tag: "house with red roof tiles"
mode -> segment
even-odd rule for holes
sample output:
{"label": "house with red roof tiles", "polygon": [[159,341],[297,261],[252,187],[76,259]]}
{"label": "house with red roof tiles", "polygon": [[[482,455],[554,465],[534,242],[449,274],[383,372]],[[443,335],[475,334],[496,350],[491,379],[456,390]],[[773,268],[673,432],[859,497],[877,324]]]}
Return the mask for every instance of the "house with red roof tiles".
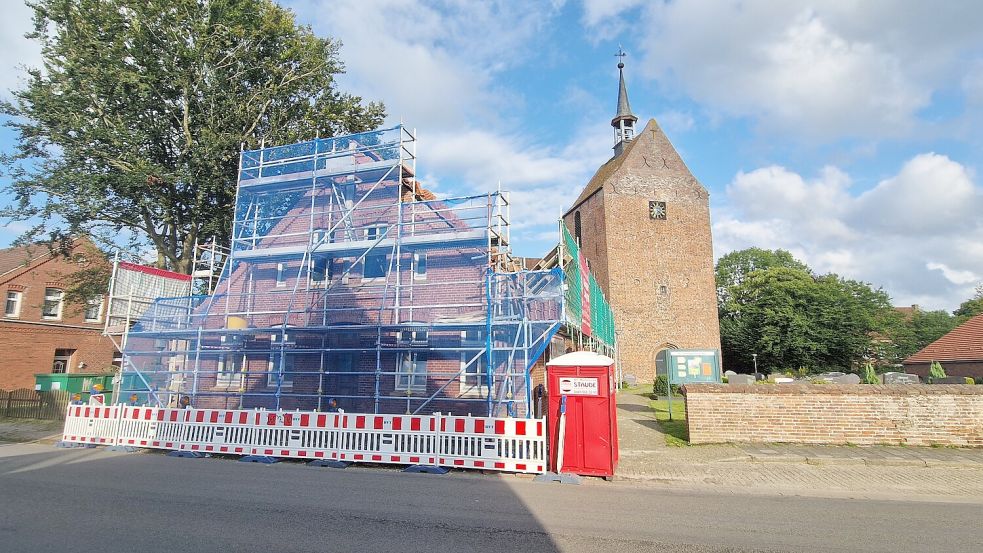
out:
{"label": "house with red roof tiles", "polygon": [[928,376],[929,368],[933,361],[940,362],[948,376],[967,376],[979,380],[983,379],[983,313],[973,317],[950,332],[911,356],[904,360],[903,364],[907,372],[924,377]]}

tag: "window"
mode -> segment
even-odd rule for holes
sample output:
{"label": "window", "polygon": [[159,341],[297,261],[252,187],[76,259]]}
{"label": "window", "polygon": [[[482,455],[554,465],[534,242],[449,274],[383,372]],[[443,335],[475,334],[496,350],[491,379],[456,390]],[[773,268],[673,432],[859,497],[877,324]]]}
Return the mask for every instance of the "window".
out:
{"label": "window", "polygon": [[[461,373],[461,384],[460,389],[462,395],[487,395],[486,355],[484,351],[474,350],[460,351]],[[461,332],[461,347],[482,347],[480,332],[475,330]]]}
{"label": "window", "polygon": [[582,228],[581,215],[580,211],[576,211],[574,219],[574,234],[575,240],[578,246],[581,245],[581,238]]}
{"label": "window", "polygon": [[397,372],[395,382],[395,389],[399,391],[423,391],[426,389],[427,377],[427,371],[426,352],[400,352],[397,357]]}
{"label": "window", "polygon": [[326,370],[328,371],[329,387],[338,395],[347,396],[358,394],[358,375],[353,373],[357,367],[356,358],[357,352],[331,352],[326,354]]}
{"label": "window", "polygon": [[313,287],[321,284],[326,280],[330,262],[330,258],[326,256],[319,256],[312,259],[310,263],[310,280]]}
{"label": "window", "polygon": [[112,363],[111,361],[112,366],[121,369],[123,365],[123,356],[122,352],[118,351],[114,351],[112,358]]}
{"label": "window", "polygon": [[64,292],[56,288],[45,288],[45,294],[42,309],[42,319],[52,319],[56,320],[61,319],[62,313]]}
{"label": "window", "polygon": [[84,315],[84,322],[99,322],[101,318],[103,300],[103,296],[98,296],[92,299],[87,300]]}
{"label": "window", "polygon": [[245,363],[245,354],[241,353],[231,352],[233,353],[221,354],[218,361],[216,385],[221,386],[228,386],[240,383],[242,374],[243,367]]}
{"label": "window", "polygon": [[400,342],[404,345],[421,346],[426,346],[428,343],[428,331],[424,330],[404,330],[399,333]]}
{"label": "window", "polygon": [[6,295],[5,310],[5,317],[16,318],[20,316],[21,303],[22,299],[22,293],[18,291],[8,291]]}
{"label": "window", "polygon": [[427,254],[424,252],[415,252],[413,255],[413,280],[420,281],[426,280],[427,262]]}
{"label": "window", "polygon": [[61,374],[69,372],[72,356],[76,350],[70,349],[56,349],[55,351],[53,363],[51,372],[55,374]]}
{"label": "window", "polygon": [[286,287],[286,279],[285,272],[286,268],[285,263],[278,263],[276,269],[276,276],[275,283],[276,287]]}
{"label": "window", "polygon": [[[276,387],[280,378],[281,369],[282,367],[282,380],[279,387],[292,387],[293,383],[293,376],[295,363],[295,359],[294,355],[282,353],[278,351],[271,352],[268,368],[268,386],[272,387]],[[281,358],[283,362],[281,367]]]}
{"label": "window", "polygon": [[382,278],[386,277],[388,266],[388,256],[385,254],[372,254],[374,255],[369,255],[364,258],[364,266],[363,277],[367,279]]}
{"label": "window", "polygon": [[374,241],[386,234],[386,227],[381,225],[377,225],[375,226],[371,226],[366,228],[366,240]]}

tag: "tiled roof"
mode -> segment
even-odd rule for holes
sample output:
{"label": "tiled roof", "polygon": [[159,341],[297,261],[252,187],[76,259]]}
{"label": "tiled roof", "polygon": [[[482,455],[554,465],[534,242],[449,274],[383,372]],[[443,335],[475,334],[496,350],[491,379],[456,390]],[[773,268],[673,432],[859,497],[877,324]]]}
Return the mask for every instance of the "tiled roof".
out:
{"label": "tiled roof", "polygon": [[[600,167],[580,194],[567,213],[573,210],[602,187],[609,178],[619,170],[626,159],[628,158],[631,151],[640,140],[636,136],[636,139],[629,142],[621,154],[614,157]],[[651,119],[641,134],[644,135],[646,131],[651,132],[651,128],[658,128],[655,124],[654,119]]]}
{"label": "tiled roof", "polygon": [[31,244],[33,245],[15,247],[0,249],[0,275],[2,275],[19,268],[25,265],[36,258],[49,254],[49,248],[44,244]]}
{"label": "tiled roof", "polygon": [[905,360],[904,363],[925,363],[933,361],[983,361],[983,313],[971,318],[961,325]]}

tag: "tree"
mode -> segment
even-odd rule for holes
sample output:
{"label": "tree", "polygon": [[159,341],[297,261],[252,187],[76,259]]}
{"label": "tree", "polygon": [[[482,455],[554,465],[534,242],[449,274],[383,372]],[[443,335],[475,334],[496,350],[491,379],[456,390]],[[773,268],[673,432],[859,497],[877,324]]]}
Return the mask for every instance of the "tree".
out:
{"label": "tree", "polygon": [[810,273],[809,267],[797,260],[787,250],[766,250],[758,248],[748,248],[748,249],[732,252],[725,255],[719,260],[715,268],[718,302],[722,303],[728,299],[733,288],[742,284],[749,274],[757,270],[762,270],[774,267],[783,267]]}
{"label": "tree", "polygon": [[[868,357],[872,348],[873,337],[889,320],[892,309],[888,295],[881,290],[875,290],[865,283],[844,279],[834,275],[814,276],[808,267],[790,256],[767,255],[778,253],[758,251],[737,252],[725,263],[723,257],[718,265],[718,283],[727,283],[719,306],[722,348],[725,364],[738,370],[750,371],[752,367],[751,353],[758,353],[759,368],[781,370],[806,367],[813,372],[824,370],[851,370]],[[719,275],[721,267],[731,267],[734,259],[739,270]],[[779,261],[762,268],[755,265],[761,259]]]}
{"label": "tree", "polygon": [[963,302],[952,314],[964,320],[979,314],[983,313],[983,284],[979,284],[976,288],[974,296],[970,299]]}
{"label": "tree", "polygon": [[309,27],[296,25],[292,13],[269,0],[173,0],[165,3],[140,0],[36,0],[33,32],[26,36],[40,42],[44,68],[29,68],[25,87],[13,92],[14,101],[0,104],[19,140],[13,153],[2,156],[16,203],[0,213],[12,220],[41,219],[41,223],[20,236],[19,242],[34,241],[43,234],[61,241],[85,233],[105,243],[130,235],[132,245],[146,241],[156,250],[158,266],[189,273],[194,241],[214,236],[228,242],[240,147],[255,148],[263,137],[269,143],[281,143],[376,128],[384,118],[384,106],[336,90],[335,76],[343,71],[337,40],[315,36]]}
{"label": "tree", "polygon": [[944,369],[940,363],[936,361],[933,361],[930,366],[929,375],[932,379],[946,378],[946,374]]}
{"label": "tree", "polygon": [[960,319],[943,310],[931,311],[923,311],[917,308],[908,319],[895,326],[889,334],[894,345],[898,362],[910,356],[954,329],[960,323]]}

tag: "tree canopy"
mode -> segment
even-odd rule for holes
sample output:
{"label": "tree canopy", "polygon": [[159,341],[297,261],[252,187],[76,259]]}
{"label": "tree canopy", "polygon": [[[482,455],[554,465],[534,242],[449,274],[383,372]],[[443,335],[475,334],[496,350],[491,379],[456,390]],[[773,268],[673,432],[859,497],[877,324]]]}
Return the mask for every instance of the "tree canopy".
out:
{"label": "tree canopy", "polygon": [[953,313],[957,317],[967,319],[976,315],[983,313],[983,284],[979,284],[976,288],[974,296],[961,304]]}
{"label": "tree canopy", "polygon": [[814,372],[825,370],[853,370],[870,355],[877,333],[888,325],[894,311],[886,293],[865,283],[841,278],[836,275],[814,276],[806,265],[795,259],[788,252],[751,249],[727,254],[717,264],[717,275],[722,348],[725,363],[730,369],[748,371],[752,368],[752,353],[758,354],[758,368],[769,370],[797,370],[801,368]]}
{"label": "tree canopy", "polygon": [[384,105],[339,91],[334,77],[343,71],[338,41],[316,36],[309,27],[296,25],[293,14],[270,0],[36,0],[33,31],[27,35],[41,44],[44,67],[28,69],[26,84],[0,106],[19,139],[15,150],[2,157],[16,203],[0,212],[6,219],[42,221],[19,238],[21,243],[45,237],[59,241],[85,233],[100,241],[116,241],[129,236],[132,246],[146,240],[156,250],[158,266],[189,273],[194,241],[215,236],[224,243],[230,230],[240,147],[253,148],[264,138],[268,143],[282,143],[376,128],[384,118]]}

